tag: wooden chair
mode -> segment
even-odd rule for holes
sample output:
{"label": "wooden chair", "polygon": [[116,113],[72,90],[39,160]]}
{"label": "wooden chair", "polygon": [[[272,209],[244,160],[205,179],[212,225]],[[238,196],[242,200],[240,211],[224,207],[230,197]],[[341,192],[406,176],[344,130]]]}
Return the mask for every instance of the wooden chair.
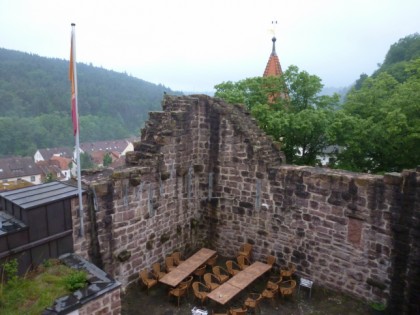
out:
{"label": "wooden chair", "polygon": [[249,244],[250,243],[246,243],[242,245],[241,245],[240,249],[238,253],[238,256],[243,256],[247,257],[249,261],[251,261],[252,251],[253,245]]}
{"label": "wooden chair", "polygon": [[214,267],[216,263],[218,258],[218,254],[215,254],[215,255],[211,257],[211,258],[207,260],[206,264],[212,268]]}
{"label": "wooden chair", "polygon": [[255,313],[257,309],[260,311],[259,306],[259,304],[262,298],[262,295],[258,293],[250,293],[243,304],[249,309],[253,309],[254,313]]}
{"label": "wooden chair", "polygon": [[279,291],[282,297],[293,296],[294,292],[296,288],[296,281],[294,280],[288,280],[280,283],[279,287]]}
{"label": "wooden chair", "polygon": [[172,256],[169,256],[165,258],[165,260],[166,272],[168,273],[177,267],[174,264],[174,260]]}
{"label": "wooden chair", "polygon": [[283,280],[282,276],[281,276],[277,274],[275,275],[271,275],[269,279],[269,281],[274,283],[278,285],[280,285],[280,284]]}
{"label": "wooden chair", "polygon": [[276,257],[272,255],[268,255],[267,258],[266,263],[272,267],[273,267],[276,262]]}
{"label": "wooden chair", "polygon": [[204,273],[204,281],[207,287],[212,291],[220,286],[220,282],[219,284],[218,279],[215,274],[210,273],[206,273],[205,275]]}
{"label": "wooden chair", "polygon": [[170,289],[169,293],[170,297],[171,295],[177,297],[178,302],[178,306],[179,308],[180,299],[181,297],[186,295],[187,293],[187,288],[188,288],[186,284],[182,284],[182,283],[175,288]]}
{"label": "wooden chair", "polygon": [[200,300],[202,305],[207,299],[207,295],[209,290],[210,289],[200,282],[196,282],[198,281],[192,283],[193,293],[194,291],[194,297]]}
{"label": "wooden chair", "polygon": [[261,294],[263,298],[268,299],[271,301],[271,304],[274,304],[274,299],[279,289],[279,286],[276,284],[270,281],[268,281],[266,287]]}
{"label": "wooden chair", "polygon": [[230,315],[230,312],[229,311],[225,311],[221,312],[220,311],[214,312],[216,311],[212,310],[212,315]]}
{"label": "wooden chair", "polygon": [[247,313],[247,308],[243,306],[244,307],[238,308],[230,308],[229,312],[230,312],[231,315],[246,315]]}
{"label": "wooden chair", "polygon": [[187,294],[189,297],[189,290],[190,290],[193,279],[193,276],[190,276],[188,277],[179,284],[181,285],[185,284],[187,287]]}
{"label": "wooden chair", "polygon": [[227,260],[226,262],[226,266],[228,271],[231,276],[233,276],[239,273],[241,270],[240,266],[238,264],[231,260]]}
{"label": "wooden chair", "polygon": [[238,264],[241,270],[243,270],[249,266],[250,264],[250,263],[247,257],[243,256],[238,256],[237,258]]}
{"label": "wooden chair", "polygon": [[158,283],[158,282],[155,278],[151,277],[150,276],[149,272],[145,269],[139,272],[139,277],[142,282],[147,288],[147,294],[149,294],[149,289]]}
{"label": "wooden chair", "polygon": [[205,264],[201,266],[194,271],[193,274],[199,277],[200,281],[202,280],[202,276],[206,273],[206,266]]}
{"label": "wooden chair", "polygon": [[163,271],[162,272],[160,263],[157,262],[152,264],[152,272],[156,279],[158,280],[162,278],[162,277],[167,273]]}
{"label": "wooden chair", "polygon": [[174,261],[174,265],[177,266],[183,262],[185,261],[181,259],[181,253],[178,251],[175,252],[171,255]]}
{"label": "wooden chair", "polygon": [[227,270],[220,266],[214,266],[212,269],[213,272],[218,279],[221,284],[225,282],[230,279],[229,273]]}
{"label": "wooden chair", "polygon": [[280,273],[283,278],[289,278],[291,281],[293,274],[294,274],[296,270],[296,266],[294,264],[290,263],[289,264],[287,267],[283,268],[281,268]]}

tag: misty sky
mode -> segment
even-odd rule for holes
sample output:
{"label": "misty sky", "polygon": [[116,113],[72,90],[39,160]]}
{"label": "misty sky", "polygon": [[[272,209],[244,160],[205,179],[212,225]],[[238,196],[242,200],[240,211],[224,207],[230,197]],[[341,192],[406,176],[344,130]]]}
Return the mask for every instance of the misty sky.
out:
{"label": "misty sky", "polygon": [[383,60],[390,46],[401,38],[420,31],[420,0],[277,0],[273,1],[259,0],[165,0],[122,0],[116,1],[98,0],[0,0],[0,47],[37,54],[41,56],[69,59],[71,23],[76,23],[77,61],[128,74],[155,83],[160,83],[175,90],[192,91],[211,91],[215,85],[224,81],[234,81],[262,75],[271,51],[271,22],[276,21],[277,52],[284,71],[292,64],[321,78],[326,87],[345,87],[355,82],[361,73],[371,74]]}

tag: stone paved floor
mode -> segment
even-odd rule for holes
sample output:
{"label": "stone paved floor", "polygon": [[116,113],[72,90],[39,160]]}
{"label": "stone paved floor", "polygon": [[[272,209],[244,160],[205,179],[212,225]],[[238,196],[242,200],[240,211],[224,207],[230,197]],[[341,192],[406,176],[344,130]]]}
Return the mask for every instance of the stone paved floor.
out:
{"label": "stone paved floor", "polygon": [[[278,297],[272,305],[267,299],[262,301],[259,314],[270,315],[274,314],[305,315],[362,315],[369,314],[369,308],[366,304],[346,296],[318,287],[315,285],[312,290],[312,296],[310,299],[307,291],[296,292],[292,299],[283,299]],[[202,307],[199,301],[194,300],[192,289],[190,292],[190,296],[182,300],[178,309],[176,298],[168,296],[166,286],[160,283],[156,286],[150,289],[149,295],[145,288],[138,283],[135,283],[128,288],[122,299],[122,315],[144,314],[151,315],[190,315],[193,307],[198,307],[207,309],[209,315],[214,311],[221,311],[226,310],[226,307],[222,307],[209,299]],[[261,292],[267,280],[268,279],[261,279],[252,284],[247,291],[242,293],[229,303],[229,305],[241,305],[248,292]]]}

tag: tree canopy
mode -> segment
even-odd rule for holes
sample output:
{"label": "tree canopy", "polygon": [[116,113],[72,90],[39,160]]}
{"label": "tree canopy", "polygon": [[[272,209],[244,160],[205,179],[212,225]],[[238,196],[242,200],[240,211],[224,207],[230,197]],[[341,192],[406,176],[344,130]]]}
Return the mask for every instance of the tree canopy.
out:
{"label": "tree canopy", "polygon": [[257,119],[261,128],[282,143],[282,149],[286,156],[287,163],[312,165],[316,164],[317,158],[329,144],[326,134],[326,129],[334,117],[334,110],[338,105],[340,96],[318,96],[323,86],[319,77],[310,74],[305,71],[301,71],[295,66],[290,66],[281,77],[263,77],[249,78],[236,83],[228,82],[222,83],[216,86],[216,96],[222,98],[230,103],[244,103]]}
{"label": "tree canopy", "polygon": [[359,90],[354,89],[347,95],[347,101],[343,106],[342,116],[346,116],[346,124],[336,122],[332,127],[336,142],[345,148],[338,156],[337,166],[347,169],[376,172],[399,171],[403,169],[416,167],[420,161],[420,58],[406,63],[404,70],[408,79],[401,83],[396,80],[393,76],[386,72],[381,73],[375,77],[371,77],[366,79]]}

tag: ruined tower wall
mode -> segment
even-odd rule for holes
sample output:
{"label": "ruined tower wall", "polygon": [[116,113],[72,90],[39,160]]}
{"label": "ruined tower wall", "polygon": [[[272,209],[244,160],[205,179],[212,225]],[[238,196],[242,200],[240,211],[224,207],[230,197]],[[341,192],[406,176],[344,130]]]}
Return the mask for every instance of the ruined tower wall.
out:
{"label": "ruined tower wall", "polygon": [[[82,251],[124,285],[137,278],[139,271],[157,261],[163,262],[164,258],[176,250],[180,250],[187,255],[202,245],[214,248],[222,255],[229,257],[235,256],[241,244],[247,241],[254,244],[254,260],[264,260],[269,253],[275,255],[280,266],[292,261],[298,268],[298,274],[313,279],[317,285],[327,286],[369,300],[387,299],[391,292],[398,292],[392,303],[398,309],[413,299],[418,289],[409,278],[418,273],[419,246],[417,241],[419,216],[419,174],[415,172],[377,176],[318,168],[283,165],[284,158],[277,144],[258,129],[255,122],[241,106],[228,105],[219,100],[204,96],[174,97],[166,96],[163,103],[163,112],[152,113],[133,152],[127,154],[127,167],[105,174],[85,175],[84,181],[91,189],[86,230],[91,234],[82,241],[75,242]],[[395,234],[402,236],[395,243]]]}

